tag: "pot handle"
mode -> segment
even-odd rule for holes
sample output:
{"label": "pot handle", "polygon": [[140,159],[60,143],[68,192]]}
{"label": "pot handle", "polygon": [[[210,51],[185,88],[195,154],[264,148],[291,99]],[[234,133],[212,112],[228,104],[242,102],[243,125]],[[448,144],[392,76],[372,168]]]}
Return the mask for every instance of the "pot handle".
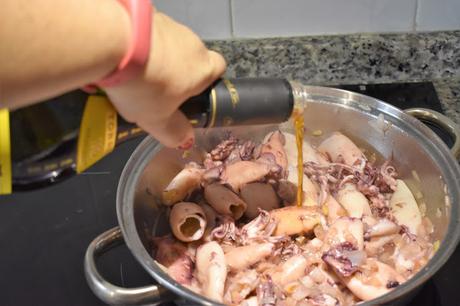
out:
{"label": "pot handle", "polygon": [[84,264],[84,268],[85,276],[90,288],[96,296],[106,303],[112,305],[133,305],[156,304],[174,299],[172,293],[166,289],[158,285],[153,285],[136,288],[125,288],[114,285],[105,280],[97,270],[96,259],[103,253],[120,244],[124,243],[123,237],[119,227],[114,227],[95,238],[88,247],[85,255]]}
{"label": "pot handle", "polygon": [[419,119],[437,124],[448,132],[454,140],[454,143],[451,149],[452,153],[457,160],[460,160],[460,126],[452,120],[446,116],[436,111],[430,109],[420,108],[411,108],[403,111],[410,115],[418,119]]}

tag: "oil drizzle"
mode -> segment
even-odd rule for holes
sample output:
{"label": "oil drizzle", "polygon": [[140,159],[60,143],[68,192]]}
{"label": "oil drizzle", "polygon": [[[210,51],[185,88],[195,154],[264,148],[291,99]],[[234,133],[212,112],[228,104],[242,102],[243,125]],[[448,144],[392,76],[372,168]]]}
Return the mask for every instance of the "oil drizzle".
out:
{"label": "oil drizzle", "polygon": [[303,201],[303,149],[304,127],[304,122],[303,109],[296,109],[294,115],[294,123],[296,139],[297,153],[297,170],[298,174],[297,195],[297,206],[301,208]]}

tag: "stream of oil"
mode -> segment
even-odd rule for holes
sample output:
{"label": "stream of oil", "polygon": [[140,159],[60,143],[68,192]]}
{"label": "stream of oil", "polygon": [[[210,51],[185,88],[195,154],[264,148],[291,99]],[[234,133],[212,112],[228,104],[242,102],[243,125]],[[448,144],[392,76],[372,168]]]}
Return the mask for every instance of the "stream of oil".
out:
{"label": "stream of oil", "polygon": [[298,207],[301,207],[303,202],[303,149],[304,127],[304,121],[303,110],[295,113],[294,116],[294,123],[296,139],[297,153],[297,169],[298,175],[297,194],[296,198]]}

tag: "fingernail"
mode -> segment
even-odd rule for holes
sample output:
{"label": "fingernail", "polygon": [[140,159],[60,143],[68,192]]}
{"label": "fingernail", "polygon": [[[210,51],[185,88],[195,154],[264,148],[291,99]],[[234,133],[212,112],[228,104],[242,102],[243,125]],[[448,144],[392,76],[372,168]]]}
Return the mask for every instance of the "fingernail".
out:
{"label": "fingernail", "polygon": [[193,146],[194,142],[194,138],[192,137],[188,139],[183,143],[183,144],[178,147],[178,149],[183,150],[187,150],[191,148]]}

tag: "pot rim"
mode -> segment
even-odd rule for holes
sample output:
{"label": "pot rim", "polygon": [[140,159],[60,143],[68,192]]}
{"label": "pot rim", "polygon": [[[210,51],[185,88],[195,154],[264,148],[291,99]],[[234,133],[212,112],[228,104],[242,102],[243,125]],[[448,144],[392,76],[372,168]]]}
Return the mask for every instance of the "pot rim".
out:
{"label": "pot rim", "polygon": [[[449,224],[439,248],[424,268],[406,282],[382,296],[367,302],[363,302],[359,305],[380,305],[399,299],[424,283],[434,275],[446,262],[456,248],[460,238],[460,168],[458,163],[452,155],[448,148],[440,138],[420,121],[397,108],[380,100],[354,92],[334,88],[314,86],[305,86],[308,98],[318,103],[338,104],[342,107],[349,108],[376,116],[382,113],[386,116],[392,117],[398,121],[398,128],[411,132],[409,137],[414,137],[423,142],[424,146],[428,148],[432,158],[436,160],[443,169],[444,178],[451,205]],[[158,283],[182,297],[206,305],[220,305],[184,287],[172,279],[159,267],[144,247],[137,233],[132,209],[132,203],[136,186],[143,171],[153,156],[164,147],[148,135],[138,146],[132,154],[124,168],[119,181],[116,199],[118,221],[127,245],[137,260]],[[355,108],[351,104],[356,104]]]}

